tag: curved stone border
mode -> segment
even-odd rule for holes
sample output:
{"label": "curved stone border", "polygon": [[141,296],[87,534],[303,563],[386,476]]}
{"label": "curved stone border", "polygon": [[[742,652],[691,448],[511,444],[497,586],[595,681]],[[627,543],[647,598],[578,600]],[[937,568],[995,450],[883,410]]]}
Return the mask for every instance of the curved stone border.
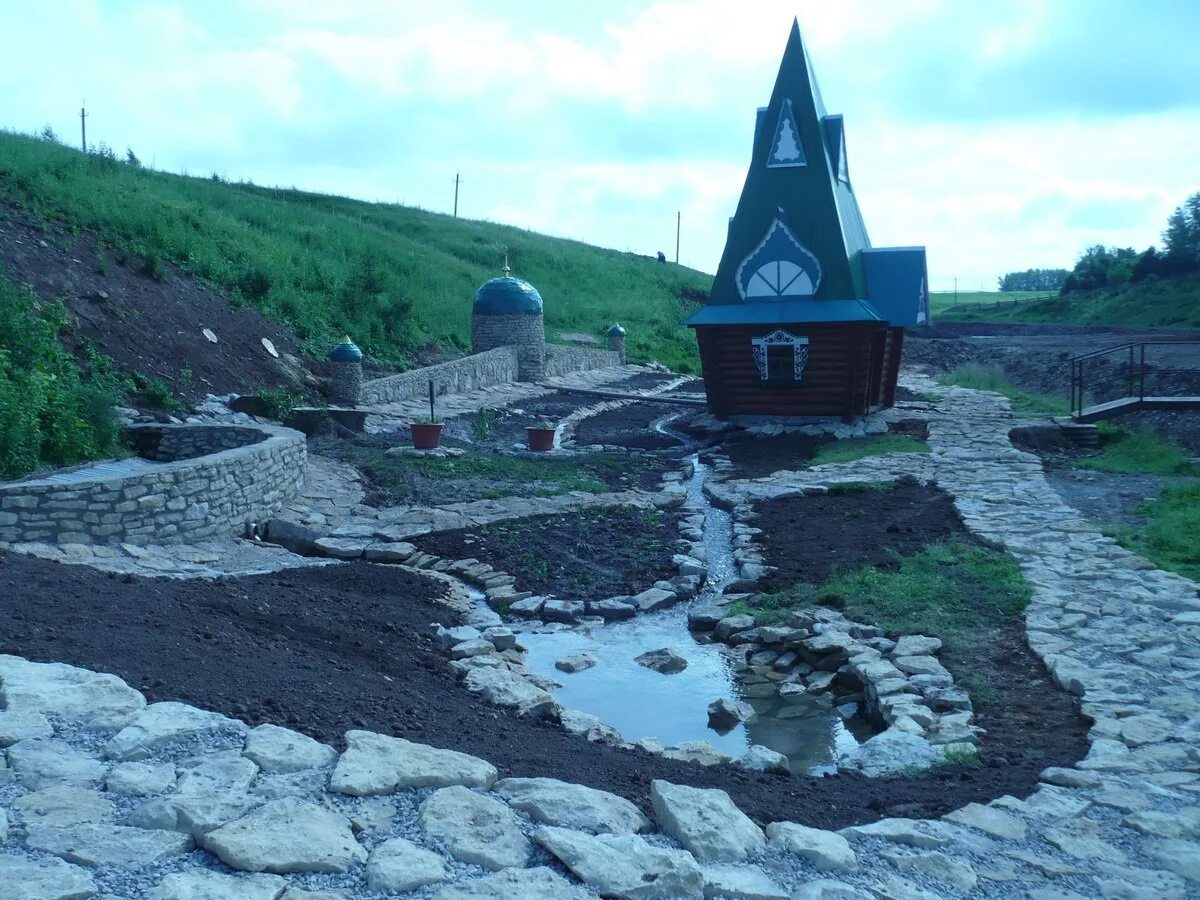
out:
{"label": "curved stone border", "polygon": [[[138,433],[162,430],[155,454],[167,453],[174,461],[158,463],[125,476],[100,475],[61,482],[51,477],[0,485],[0,542],[23,542],[165,544],[230,535],[244,531],[247,524],[262,521],[279,512],[299,490],[304,478],[307,451],[303,433],[277,426],[165,425],[139,428]],[[213,447],[231,447],[201,456],[187,457]],[[257,442],[246,444],[248,436],[259,435]]]}

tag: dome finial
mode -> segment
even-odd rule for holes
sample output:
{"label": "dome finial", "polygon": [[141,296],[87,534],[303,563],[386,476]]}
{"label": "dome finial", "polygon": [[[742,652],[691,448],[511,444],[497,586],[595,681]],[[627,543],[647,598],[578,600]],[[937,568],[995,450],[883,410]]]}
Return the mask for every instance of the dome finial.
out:
{"label": "dome finial", "polygon": [[504,252],[504,265],[502,268],[502,272],[505,277],[510,277],[511,270],[508,263],[508,249],[506,245]]}

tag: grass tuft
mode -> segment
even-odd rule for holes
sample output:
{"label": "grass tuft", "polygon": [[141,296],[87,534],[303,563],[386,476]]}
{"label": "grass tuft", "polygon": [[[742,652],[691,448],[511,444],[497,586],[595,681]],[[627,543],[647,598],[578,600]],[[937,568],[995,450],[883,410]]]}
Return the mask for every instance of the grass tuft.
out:
{"label": "grass tuft", "polygon": [[869,457],[880,456],[895,453],[929,453],[930,449],[927,443],[903,434],[886,434],[880,435],[840,440],[820,447],[808,464],[810,467],[824,464],[849,462]]}
{"label": "grass tuft", "polygon": [[1143,556],[1160,568],[1175,572],[1191,579],[1200,581],[1200,542],[1196,537],[1200,532],[1200,482],[1164,489],[1158,500],[1143,502],[1136,511],[1149,520],[1145,526],[1114,529],[1111,533],[1126,548]]}
{"label": "grass tuft", "polygon": [[938,377],[941,384],[998,393],[1010,399],[1015,416],[1026,417],[1063,416],[1069,413],[1069,404],[1065,400],[1020,389],[1011,382],[999,366],[971,363],[959,367]]}
{"label": "grass tuft", "polygon": [[1101,423],[1099,427],[1101,443],[1100,454],[1081,459],[1077,465],[1081,468],[1120,474],[1186,475],[1200,474],[1195,465],[1178,446],[1148,429],[1129,431],[1108,423]]}

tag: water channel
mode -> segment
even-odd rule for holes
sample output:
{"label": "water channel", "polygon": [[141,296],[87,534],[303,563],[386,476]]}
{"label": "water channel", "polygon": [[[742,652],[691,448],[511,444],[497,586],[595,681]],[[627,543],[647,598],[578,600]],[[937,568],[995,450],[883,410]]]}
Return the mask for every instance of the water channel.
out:
{"label": "water channel", "polygon": [[[528,650],[527,667],[563,685],[551,692],[564,706],[589,713],[618,729],[627,741],[653,737],[666,746],[701,740],[737,758],[752,744],[760,744],[787,755],[792,772],[815,773],[835,770],[837,757],[871,733],[866,722],[850,721],[806,693],[781,699],[773,682],[746,669],[738,651],[687,630],[687,603],[602,626],[574,628],[536,626],[521,630],[519,641]],[[713,505],[703,491],[711,468],[694,453],[689,460],[694,470],[687,490],[690,504],[705,511],[704,542],[709,576],[694,604],[710,604],[737,575],[731,514]],[[750,721],[721,734],[708,726],[707,705],[722,697],[744,702],[755,711]],[[670,646],[689,663],[681,673],[663,674],[634,662],[639,653]],[[555,668],[556,661],[585,650],[597,660],[593,667],[570,675]],[[659,429],[686,442],[687,438],[670,431],[668,422]]]}

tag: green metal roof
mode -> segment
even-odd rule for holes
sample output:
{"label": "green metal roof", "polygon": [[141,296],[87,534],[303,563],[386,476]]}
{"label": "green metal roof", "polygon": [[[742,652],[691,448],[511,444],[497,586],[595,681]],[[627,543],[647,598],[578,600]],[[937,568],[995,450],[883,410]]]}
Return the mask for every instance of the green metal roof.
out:
{"label": "green metal roof", "polygon": [[543,311],[543,301],[537,290],[527,282],[517,278],[506,276],[491,279],[483,284],[476,292],[473,310],[475,315],[509,315],[520,314],[541,315]]}
{"label": "green metal roof", "polygon": [[901,248],[874,248],[863,253],[864,266],[871,301],[886,317],[891,324],[905,327],[925,324],[929,324],[929,299],[925,247],[905,247]]}
{"label": "green metal roof", "polygon": [[855,299],[835,300],[791,300],[754,303],[716,304],[705,306],[683,322],[689,327],[719,325],[833,324],[847,322],[884,322],[884,318],[867,301]]}

